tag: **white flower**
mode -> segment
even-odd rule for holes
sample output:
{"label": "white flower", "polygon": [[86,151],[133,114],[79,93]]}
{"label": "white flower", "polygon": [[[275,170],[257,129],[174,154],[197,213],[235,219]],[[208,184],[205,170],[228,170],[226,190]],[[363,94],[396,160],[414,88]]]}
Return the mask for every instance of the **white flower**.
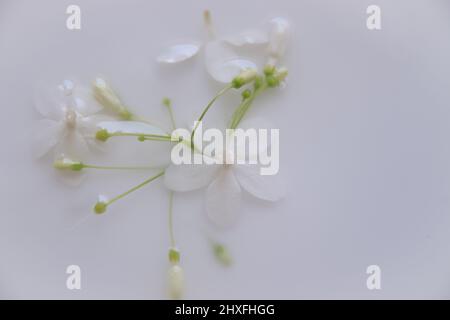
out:
{"label": "white flower", "polygon": [[96,124],[100,118],[94,114],[102,109],[94,100],[89,90],[78,86],[71,80],[65,80],[59,85],[50,89],[37,92],[35,99],[35,106],[38,112],[45,118],[38,121],[33,136],[33,148],[34,154],[39,158],[47,153],[52,149],[56,149],[56,154],[66,154],[73,157],[78,158],[88,151],[88,146],[96,144],[95,140]]}
{"label": "white flower", "polygon": [[[255,57],[250,58],[237,52],[239,48],[246,46],[253,46],[261,48],[266,55],[268,63],[275,65],[284,53],[288,39],[289,23],[284,18],[278,18],[272,19],[266,27],[246,30],[236,35],[229,36],[222,38],[215,38],[213,34],[209,13],[205,12],[205,19],[210,35],[210,39],[205,42],[205,63],[207,71],[217,82],[228,83],[241,72],[246,69],[251,69],[258,70],[258,68]],[[189,41],[168,47],[157,57],[157,62],[172,64],[187,60],[198,54],[201,48],[201,42],[197,41]]]}
{"label": "white flower", "polygon": [[[185,164],[177,165],[173,164],[169,165],[165,172],[164,181],[167,188],[174,191],[181,192],[185,192],[202,188],[207,187],[205,197],[205,206],[208,217],[218,226],[222,227],[226,227],[234,223],[239,215],[242,195],[242,189],[255,197],[267,201],[276,201],[281,199],[284,193],[284,189],[278,175],[264,176],[260,174],[261,165],[257,164],[237,164],[231,151],[225,150],[225,156],[219,155],[215,156],[224,160],[224,164]],[[260,154],[268,150],[259,150]],[[252,157],[249,153],[248,157]]]}

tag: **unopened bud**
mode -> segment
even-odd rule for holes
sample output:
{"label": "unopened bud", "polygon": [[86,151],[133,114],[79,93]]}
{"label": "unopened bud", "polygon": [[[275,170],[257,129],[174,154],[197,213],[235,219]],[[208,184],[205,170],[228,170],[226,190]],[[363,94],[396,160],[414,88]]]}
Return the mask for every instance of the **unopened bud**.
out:
{"label": "unopened bud", "polygon": [[126,120],[130,120],[132,116],[130,112],[122,103],[118,96],[104,79],[100,78],[96,78],[93,84],[93,90],[96,100],[100,103],[105,107],[110,109],[118,114],[122,119]]}
{"label": "unopened bud", "polygon": [[79,171],[83,169],[84,166],[81,162],[73,160],[64,156],[62,156],[56,160],[53,164],[54,168],[62,170],[66,170],[66,169],[75,171]]}
{"label": "unopened bud", "polygon": [[173,264],[178,264],[180,260],[180,255],[179,251],[175,248],[171,248],[170,247],[168,257],[169,255],[169,261]]}
{"label": "unopened bud", "polygon": [[102,129],[96,132],[96,139],[104,142],[110,137],[110,135],[106,129]]}
{"label": "unopened bud", "polygon": [[251,82],[255,79],[257,75],[257,71],[253,69],[246,69],[233,79],[231,84],[233,88],[237,89],[242,87],[242,86]]}

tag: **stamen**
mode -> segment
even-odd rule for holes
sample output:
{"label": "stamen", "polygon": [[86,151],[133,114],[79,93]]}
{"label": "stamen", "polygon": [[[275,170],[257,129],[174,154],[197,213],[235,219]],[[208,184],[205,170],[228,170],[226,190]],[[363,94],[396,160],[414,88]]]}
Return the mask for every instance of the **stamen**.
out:
{"label": "stamen", "polygon": [[204,21],[208,34],[209,39],[212,40],[216,37],[215,36],[214,26],[213,26],[211,14],[209,10],[205,10],[203,13],[203,17]]}
{"label": "stamen", "polygon": [[94,207],[94,212],[98,214],[104,213],[109,205],[121,199],[146,185],[155,180],[163,175],[164,175],[164,171],[161,171],[161,172],[154,176],[153,176],[132,188],[121,194],[109,200],[102,200],[97,202]]}
{"label": "stamen", "polygon": [[171,100],[169,98],[165,97],[162,102],[165,107],[166,105],[166,109],[167,107],[169,113],[172,126],[172,128],[174,131],[177,127],[175,122],[173,110]]}

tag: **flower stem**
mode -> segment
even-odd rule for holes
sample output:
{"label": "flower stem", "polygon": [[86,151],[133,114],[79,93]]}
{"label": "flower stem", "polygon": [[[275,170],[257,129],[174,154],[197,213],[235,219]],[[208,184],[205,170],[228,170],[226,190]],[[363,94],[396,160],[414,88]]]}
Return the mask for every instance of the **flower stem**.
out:
{"label": "flower stem", "polygon": [[210,101],[204,109],[197,121],[195,125],[191,134],[191,147],[193,150],[194,146],[194,138],[195,132],[199,125],[202,120],[208,111],[218,98],[225,94],[226,92],[232,88],[232,84],[228,85],[218,92],[214,98],[210,100]]}
{"label": "flower stem", "polygon": [[123,193],[111,199],[104,204],[109,205],[118,200],[137,190],[141,188],[146,185],[155,180],[163,175],[164,175],[164,171],[161,171],[161,172],[154,176],[153,176],[134,187]]}
{"label": "flower stem", "polygon": [[259,88],[254,90],[250,97],[247,98],[243,100],[241,104],[237,107],[232,116],[232,119],[230,125],[230,129],[236,129],[239,124],[247,112],[250,108],[255,98],[262,92],[266,89],[267,89],[267,85],[266,84],[262,84]]}
{"label": "flower stem", "polygon": [[168,222],[169,231],[170,241],[171,247],[174,248],[176,247],[175,236],[174,238],[173,221],[173,198],[174,192],[172,191],[170,191],[169,196],[169,203]]}
{"label": "flower stem", "polygon": [[157,135],[151,134],[131,133],[126,133],[119,132],[115,133],[109,133],[109,137],[111,137],[116,136],[114,137],[122,136],[126,136],[137,137],[141,139],[139,140],[146,140],[165,141],[173,141],[171,136],[169,135]]}
{"label": "flower stem", "polygon": [[146,170],[157,169],[156,167],[148,166],[104,166],[96,165],[84,164],[85,163],[82,164],[83,168],[92,169],[111,170]]}

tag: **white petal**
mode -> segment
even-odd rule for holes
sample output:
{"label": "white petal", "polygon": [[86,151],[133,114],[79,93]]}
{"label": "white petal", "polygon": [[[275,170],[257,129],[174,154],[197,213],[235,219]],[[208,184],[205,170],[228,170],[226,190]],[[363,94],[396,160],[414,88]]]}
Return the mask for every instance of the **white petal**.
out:
{"label": "white petal", "polygon": [[65,135],[59,143],[56,148],[57,150],[57,154],[64,154],[71,158],[78,159],[82,159],[89,151],[88,145],[84,136],[77,130],[68,130]]}
{"label": "white petal", "polygon": [[166,135],[168,134],[158,127],[146,123],[135,121],[105,121],[98,123],[98,127],[106,130],[110,133],[123,133],[136,134],[157,135]]}
{"label": "white petal", "polygon": [[164,49],[162,53],[157,57],[157,62],[162,63],[170,63],[168,64],[184,61],[194,56],[199,52],[200,46],[197,42],[181,44],[174,45]]}
{"label": "white petal", "polygon": [[61,138],[62,132],[62,125],[58,122],[51,120],[47,119],[43,119],[38,121],[35,126],[32,139],[32,145],[33,153],[36,157],[40,157],[46,154],[50,149],[56,145]]}
{"label": "white petal", "polygon": [[187,164],[182,164],[178,165],[172,164],[165,170],[164,178],[164,182],[167,188],[174,191],[180,192],[184,192],[193,190],[205,187],[213,180],[220,166],[215,165]]}
{"label": "white petal", "polygon": [[65,107],[64,102],[60,91],[57,86],[50,87],[45,85],[39,85],[34,92],[34,104],[36,109],[41,115],[45,117],[53,120],[58,121],[62,118],[64,114],[63,109]]}
{"label": "white petal", "polygon": [[216,41],[208,43],[205,50],[206,62],[206,68],[211,77],[217,81],[223,83],[230,83],[232,79],[242,72],[243,70],[250,69],[258,69],[255,63],[245,58],[239,56],[229,47],[225,41]]}
{"label": "white petal", "polygon": [[211,183],[206,192],[206,200],[205,204],[208,217],[218,226],[223,227],[229,226],[235,222],[239,214],[241,199],[241,189],[238,182],[235,177],[231,168],[224,167],[215,180]]}
{"label": "white petal", "polygon": [[73,187],[79,186],[84,180],[86,177],[86,173],[82,171],[61,170],[57,170],[56,174],[57,174],[59,180],[60,180],[66,185]]}
{"label": "white petal", "polygon": [[259,29],[249,29],[237,35],[230,36],[225,38],[224,40],[228,43],[232,45],[240,47],[240,46],[249,45],[259,45],[268,43],[268,36],[267,32],[264,31]]}
{"label": "white petal", "polygon": [[77,86],[73,91],[73,99],[72,101],[74,109],[84,116],[88,116],[96,113],[102,110],[102,106],[96,101],[91,90],[85,87]]}
{"label": "white petal", "polygon": [[281,182],[280,174],[270,175],[260,175],[260,165],[253,165],[245,164],[243,165],[234,165],[233,169],[237,179],[242,187],[248,192],[254,196],[261,199],[269,201],[275,201],[279,200],[283,197],[284,193],[284,186]]}
{"label": "white petal", "polygon": [[269,49],[268,47],[270,57],[274,59],[279,59],[284,55],[289,37],[289,27],[290,29],[289,23],[286,19],[282,18],[275,18],[270,21],[271,29],[269,40]]}

